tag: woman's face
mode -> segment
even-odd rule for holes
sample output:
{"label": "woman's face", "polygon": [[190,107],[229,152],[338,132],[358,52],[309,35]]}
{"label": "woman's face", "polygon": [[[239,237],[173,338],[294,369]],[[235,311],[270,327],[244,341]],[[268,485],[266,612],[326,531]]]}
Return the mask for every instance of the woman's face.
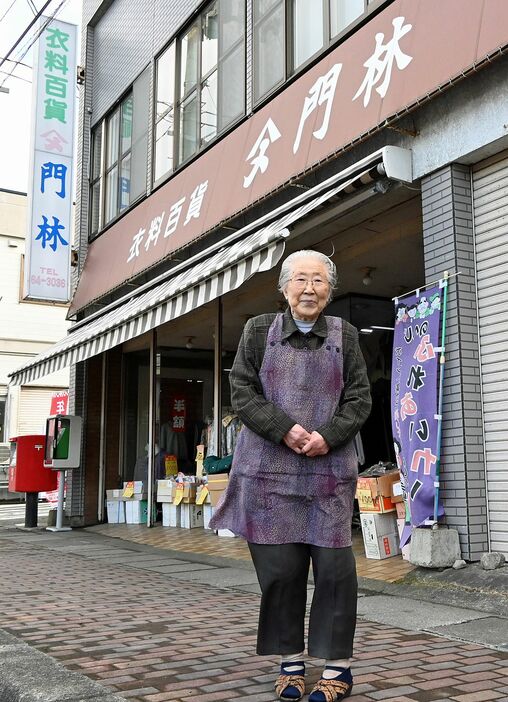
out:
{"label": "woman's face", "polygon": [[291,278],[283,292],[292,312],[293,317],[303,321],[315,321],[328,302],[330,287],[328,280],[328,270],[326,264],[310,256],[297,259],[292,268]]}

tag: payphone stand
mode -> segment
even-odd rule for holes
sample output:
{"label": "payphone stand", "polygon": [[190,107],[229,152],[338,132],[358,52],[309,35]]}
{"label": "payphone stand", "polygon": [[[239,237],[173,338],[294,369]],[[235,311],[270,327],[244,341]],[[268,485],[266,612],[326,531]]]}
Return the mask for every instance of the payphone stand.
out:
{"label": "payphone stand", "polygon": [[46,530],[53,532],[71,531],[73,529],[68,526],[63,526],[64,498],[65,500],[65,482],[66,470],[58,470],[58,498],[57,507],[56,526],[46,527]]}
{"label": "payphone stand", "polygon": [[79,467],[81,450],[82,422],[81,417],[70,415],[55,415],[48,418],[46,424],[46,438],[44,466],[59,472],[57,515],[55,527],[47,527],[47,530],[53,532],[70,531],[71,527],[63,526],[63,520],[65,481],[66,470]]}

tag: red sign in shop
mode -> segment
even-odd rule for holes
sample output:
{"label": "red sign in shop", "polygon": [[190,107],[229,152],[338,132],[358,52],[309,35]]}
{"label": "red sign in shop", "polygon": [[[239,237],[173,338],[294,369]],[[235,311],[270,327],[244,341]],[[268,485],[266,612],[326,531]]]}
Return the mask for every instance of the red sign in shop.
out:
{"label": "red sign in shop", "polygon": [[185,432],[186,408],[186,402],[184,398],[180,397],[176,397],[172,399],[171,422],[171,427],[174,432]]}
{"label": "red sign in shop", "polygon": [[225,221],[308,169],[350,145],[361,136],[372,132],[389,119],[428,98],[431,94],[448,86],[451,80],[485,59],[499,53],[499,48],[508,44],[508,3],[504,0],[445,0],[396,0],[256,113],[141,203],[90,245],[83,272],[70,309],[71,314]]}

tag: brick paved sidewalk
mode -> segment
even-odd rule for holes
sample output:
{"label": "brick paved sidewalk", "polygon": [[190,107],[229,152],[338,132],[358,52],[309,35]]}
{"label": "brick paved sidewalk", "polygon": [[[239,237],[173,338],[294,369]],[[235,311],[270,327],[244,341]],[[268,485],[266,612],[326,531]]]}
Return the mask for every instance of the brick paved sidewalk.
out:
{"label": "brick paved sidewalk", "polygon": [[[231,701],[271,702],[276,659],[253,657],[259,596],[230,588],[213,588],[185,580],[185,572],[168,575],[136,570],[123,563],[94,560],[69,552],[41,547],[36,540],[3,539],[0,531],[0,627],[59,660],[67,668],[89,676],[131,702]],[[508,653],[362,621],[356,635],[354,702],[381,700],[427,702],[451,700],[457,702],[508,701]],[[308,689],[320,674],[320,661],[310,661]]]}

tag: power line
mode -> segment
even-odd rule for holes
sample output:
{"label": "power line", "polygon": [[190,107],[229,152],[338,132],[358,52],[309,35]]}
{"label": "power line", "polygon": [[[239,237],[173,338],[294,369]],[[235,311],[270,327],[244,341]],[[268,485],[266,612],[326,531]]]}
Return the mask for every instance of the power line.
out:
{"label": "power line", "polygon": [[14,50],[19,44],[23,39],[32,27],[42,15],[44,11],[51,2],[53,0],[47,0],[43,7],[39,10],[37,14],[19,37],[11,48],[0,62],[0,68],[6,60],[7,60]]}
{"label": "power line", "polygon": [[[20,61],[25,56],[33,45],[45,30],[46,28],[55,17],[60,10],[66,3],[69,0],[62,0],[58,6],[53,13],[43,24],[36,32],[33,37],[28,40],[27,44],[25,44],[23,48],[26,46],[26,48],[20,57]],[[0,85],[0,89],[4,85],[8,78],[12,76],[16,67],[16,64],[7,76]],[[41,13],[42,12],[46,6],[41,9]],[[0,63],[0,67],[2,65],[3,61]]]}
{"label": "power line", "polygon": [[13,0],[13,1],[11,4],[4,13],[0,19],[0,23],[2,21],[14,5],[16,1],[17,0]]}
{"label": "power line", "polygon": [[37,9],[34,4],[32,0],[27,0],[27,2],[34,15],[38,14],[37,13]]}
{"label": "power line", "polygon": [[13,73],[8,73],[5,71],[0,70],[0,73],[7,75],[9,77],[15,78],[21,80],[30,84],[33,82],[20,76],[12,74]]}
{"label": "power line", "polygon": [[11,59],[6,59],[8,62],[16,64],[16,66],[19,65],[32,69],[32,68],[33,67],[28,64],[24,63],[21,61],[19,61]]}

